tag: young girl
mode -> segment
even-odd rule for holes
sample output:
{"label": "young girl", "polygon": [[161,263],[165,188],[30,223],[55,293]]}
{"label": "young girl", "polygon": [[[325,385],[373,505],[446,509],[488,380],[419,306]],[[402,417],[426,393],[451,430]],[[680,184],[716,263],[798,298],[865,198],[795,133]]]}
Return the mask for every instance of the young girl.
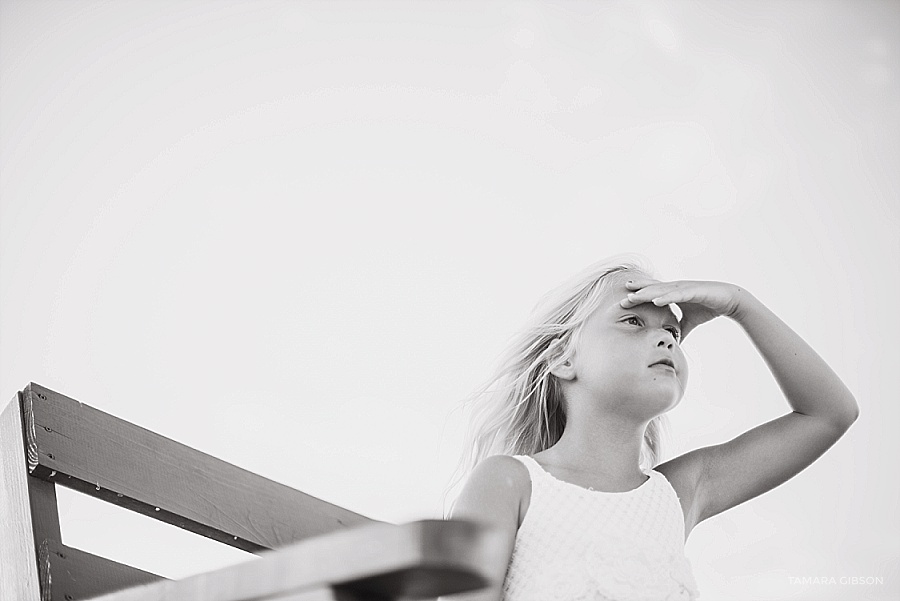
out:
{"label": "young girl", "polygon": [[[781,484],[811,464],[845,433],[858,416],[857,402],[838,377],[805,342],[749,292],[737,286],[721,282],[653,280],[638,264],[606,261],[593,266],[546,297],[536,312],[534,322],[515,339],[496,375],[478,395],[467,467],[475,466],[456,501],[452,516],[486,523],[498,531],[503,544],[491,587],[464,598],[497,601],[633,601],[694,600],[699,594],[683,545],[695,525]],[[659,464],[662,418],[681,401],[687,381],[687,364],[680,344],[695,327],[722,315],[742,326],[770,369],[792,411],[726,443],[699,449]]]}

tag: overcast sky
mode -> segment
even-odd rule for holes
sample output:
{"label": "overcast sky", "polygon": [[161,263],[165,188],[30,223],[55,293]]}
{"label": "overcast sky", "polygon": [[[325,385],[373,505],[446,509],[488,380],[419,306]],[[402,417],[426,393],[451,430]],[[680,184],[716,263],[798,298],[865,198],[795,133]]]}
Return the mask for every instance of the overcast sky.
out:
{"label": "overcast sky", "polygon": [[[900,255],[900,3],[887,1],[805,2],[219,2],[144,0],[117,2],[0,0],[0,392],[7,400],[31,380],[250,470],[377,519],[399,522],[442,516],[442,495],[462,450],[462,419],[456,407],[488,374],[493,361],[542,293],[588,264],[613,253],[640,252],[664,279],[719,279],[744,285],[811,343],[856,394],[863,413],[849,433],[816,464],[774,491],[698,526],[686,546],[705,599],[895,599],[900,593],[897,513]],[[684,344],[692,370],[687,395],[671,415],[675,437],[669,455],[724,441],[790,410],[762,361],[738,326],[722,318],[697,330]],[[172,578],[243,559],[242,553],[60,491],[64,541]],[[793,584],[791,577],[881,577],[884,583],[868,586]]]}

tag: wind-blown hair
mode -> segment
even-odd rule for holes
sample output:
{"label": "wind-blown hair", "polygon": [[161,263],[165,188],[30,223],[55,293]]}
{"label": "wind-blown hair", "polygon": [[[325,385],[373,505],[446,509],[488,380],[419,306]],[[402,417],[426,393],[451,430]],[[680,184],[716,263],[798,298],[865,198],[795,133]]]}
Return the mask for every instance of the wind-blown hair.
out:
{"label": "wind-blown hair", "polygon": [[[550,371],[570,358],[586,319],[598,308],[611,274],[634,271],[650,275],[650,269],[633,256],[617,256],[595,263],[544,296],[537,305],[528,324],[512,339],[493,374],[464,404],[471,411],[470,422],[463,453],[452,488],[483,459],[492,455],[531,455],[553,446],[562,436],[566,423],[566,405],[561,384]],[[661,440],[667,426],[665,417],[661,415],[651,421],[646,428],[640,458],[641,469],[654,468],[661,458]]]}

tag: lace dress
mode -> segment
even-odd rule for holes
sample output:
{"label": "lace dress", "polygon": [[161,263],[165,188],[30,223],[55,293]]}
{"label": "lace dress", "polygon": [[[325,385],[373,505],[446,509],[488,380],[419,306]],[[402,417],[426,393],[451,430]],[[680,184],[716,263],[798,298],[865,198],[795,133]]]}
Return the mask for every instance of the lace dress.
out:
{"label": "lace dress", "polygon": [[675,491],[662,473],[651,470],[647,481],[634,490],[618,493],[595,491],[556,479],[529,456],[515,456],[529,471],[532,484],[531,502],[518,532],[503,587],[503,601],[693,601],[700,596],[684,551],[684,524],[681,506]]}

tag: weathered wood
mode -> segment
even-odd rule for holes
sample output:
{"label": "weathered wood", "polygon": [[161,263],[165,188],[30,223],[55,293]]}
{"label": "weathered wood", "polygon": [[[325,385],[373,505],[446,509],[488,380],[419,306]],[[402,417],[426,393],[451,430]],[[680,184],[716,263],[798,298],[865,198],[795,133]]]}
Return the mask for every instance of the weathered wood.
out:
{"label": "weathered wood", "polygon": [[54,484],[31,477],[27,477],[32,523],[32,530],[35,542],[41,597],[42,601],[50,601],[51,577],[49,563],[49,544],[54,543],[60,543],[61,539],[56,493]]}
{"label": "weathered wood", "polygon": [[[18,436],[11,445],[4,435],[4,464],[9,456],[19,456],[18,476],[24,479],[26,516],[19,523],[32,535],[29,542],[2,546],[5,554],[23,546],[33,571],[39,563],[36,581],[42,578],[44,600],[79,601],[87,598],[108,601],[385,601],[390,599],[432,598],[488,585],[489,567],[497,558],[497,538],[469,521],[422,521],[400,526],[380,523],[289,488],[31,383],[17,400],[13,417],[3,414],[4,434],[15,423]],[[54,482],[246,550],[258,551],[306,538],[280,551],[266,552],[263,558],[175,582],[60,544]],[[36,594],[5,586],[10,598],[36,601]],[[8,506],[4,466],[4,507]],[[22,570],[10,572],[15,580]]]}
{"label": "weathered wood", "polygon": [[258,552],[349,526],[372,523],[369,518],[316,498],[223,461],[33,383],[22,392],[28,462],[32,475],[124,507],[247,551]]}
{"label": "weathered wood", "polygon": [[472,522],[429,520],[400,525],[372,524],[310,539],[245,563],[178,581],[164,581],[98,597],[94,601],[165,601],[173,599],[189,599],[193,601],[247,601],[313,591],[330,586],[365,599],[414,599],[447,595],[479,588],[488,584],[489,569],[499,555],[496,536]]}
{"label": "weathered wood", "polygon": [[370,595],[355,593],[339,587],[325,587],[296,593],[289,593],[283,596],[271,597],[265,601],[384,601],[384,599]]}
{"label": "weathered wood", "polygon": [[61,536],[58,511],[58,507],[55,487],[53,483],[30,477],[27,479],[32,521],[32,528],[34,539],[39,547],[41,540],[61,541]]}
{"label": "weathered wood", "polygon": [[55,541],[50,541],[40,550],[41,561],[48,577],[49,585],[47,598],[56,601],[79,601],[132,586],[145,584],[165,579],[157,575],[77,549],[69,547]]}
{"label": "weathered wood", "polygon": [[0,600],[37,601],[40,596],[40,589],[28,491],[28,480],[22,426],[22,413],[18,394],[5,408],[0,416],[0,515],[2,519],[2,534],[0,538]]}
{"label": "weathered wood", "polygon": [[[76,601],[137,584],[143,584],[160,579],[160,577],[86,552],[64,546],[61,542],[61,534],[55,485],[51,482],[25,476],[31,519],[32,534],[35,545],[31,553],[36,559],[40,592],[40,599],[48,601],[55,599]],[[26,450],[24,438],[20,436],[22,443],[18,450],[22,474],[26,472]],[[30,426],[20,418],[20,430]]]}

